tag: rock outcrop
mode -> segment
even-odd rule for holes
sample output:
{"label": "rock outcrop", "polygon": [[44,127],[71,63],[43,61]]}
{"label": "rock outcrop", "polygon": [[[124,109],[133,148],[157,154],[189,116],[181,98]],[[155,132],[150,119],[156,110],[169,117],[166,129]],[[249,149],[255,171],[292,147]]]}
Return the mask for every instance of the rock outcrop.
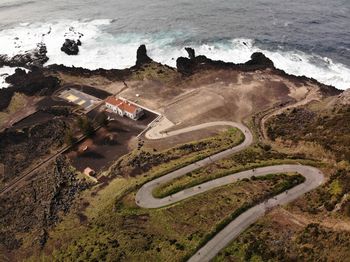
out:
{"label": "rock outcrop", "polygon": [[10,102],[13,95],[16,92],[22,93],[30,96],[35,95],[39,95],[43,96],[52,94],[59,86],[60,82],[58,78],[51,76],[47,76],[43,73],[43,69],[41,68],[32,67],[32,71],[27,72],[21,69],[16,69],[15,74],[7,77],[6,80],[11,86],[7,88],[0,89],[0,111],[6,108]]}
{"label": "rock outcrop", "polygon": [[178,71],[184,75],[190,75],[200,70],[213,69],[234,69],[246,71],[261,70],[269,68],[273,69],[275,68],[273,62],[262,53],[255,53],[251,56],[251,60],[250,60],[244,64],[238,64],[230,63],[219,61],[212,60],[203,55],[195,56],[195,50],[191,48],[185,48],[189,55],[189,58],[181,57],[177,58],[177,67]]}
{"label": "rock outcrop", "polygon": [[41,67],[50,59],[47,56],[47,49],[45,44],[40,42],[37,46],[37,48],[26,52],[23,54],[18,54],[12,57],[10,57],[7,55],[0,55],[0,67],[7,66],[14,67],[18,67],[31,68],[32,66]]}
{"label": "rock outcrop", "polygon": [[62,45],[61,50],[63,52],[67,54],[68,55],[77,55],[79,52],[79,46],[81,46],[81,41],[79,40],[77,41],[69,39],[66,39],[64,44]]}
{"label": "rock outcrop", "polygon": [[243,65],[246,67],[260,67],[264,69],[267,68],[275,69],[273,62],[262,53],[260,52],[256,52],[251,55],[251,60],[250,60]]}
{"label": "rock outcrop", "polygon": [[190,59],[194,59],[195,57],[195,50],[193,48],[187,47],[184,49],[187,51],[189,58]]}
{"label": "rock outcrop", "polygon": [[185,76],[191,75],[202,70],[224,69],[228,69],[244,71],[250,71],[263,70],[270,69],[274,73],[281,76],[286,78],[292,81],[313,83],[319,86],[321,91],[323,95],[328,96],[339,95],[342,91],[337,89],[333,86],[327,85],[320,83],[315,79],[304,76],[297,76],[289,74],[284,71],[280,69],[275,68],[273,61],[260,52],[253,53],[250,60],[245,63],[239,64],[214,60],[202,55],[198,56],[195,56],[195,50],[188,47],[184,49],[188,52],[189,58],[183,57],[179,57],[176,62],[176,66],[178,71]]}
{"label": "rock outcrop", "polygon": [[136,66],[139,67],[146,64],[151,63],[153,61],[147,54],[147,50],[145,45],[141,45],[138,49],[137,51],[137,55]]}

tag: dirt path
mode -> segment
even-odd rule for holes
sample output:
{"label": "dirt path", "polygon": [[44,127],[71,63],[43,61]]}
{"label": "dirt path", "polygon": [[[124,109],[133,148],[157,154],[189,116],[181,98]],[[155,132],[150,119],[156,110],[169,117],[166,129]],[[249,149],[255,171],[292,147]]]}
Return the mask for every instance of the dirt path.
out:
{"label": "dirt path", "polygon": [[152,130],[150,139],[158,139],[191,131],[215,125],[229,125],[240,129],[245,136],[245,139],[242,144],[189,165],[149,182],[142,186],[136,195],[136,204],[143,208],[159,208],[167,206],[215,188],[236,182],[240,179],[249,178],[253,176],[263,176],[269,174],[273,174],[293,172],[297,172],[305,177],[305,182],[295,187],[265,201],[265,202],[257,205],[244,212],[230,223],[216,235],[191,257],[189,261],[209,261],[216,256],[218,252],[224,248],[236,237],[261,217],[269,210],[274,207],[288,203],[321,185],[324,181],[324,176],[321,171],[311,166],[297,165],[281,165],[264,167],[256,169],[244,171],[206,182],[202,184],[179,192],[164,198],[155,198],[152,193],[154,189],[164,184],[199,168],[226,157],[234,153],[242,150],[250,146],[253,141],[253,135],[247,127],[239,123],[222,121],[224,122],[214,122],[181,129],[163,134],[159,132],[164,131],[166,124]]}

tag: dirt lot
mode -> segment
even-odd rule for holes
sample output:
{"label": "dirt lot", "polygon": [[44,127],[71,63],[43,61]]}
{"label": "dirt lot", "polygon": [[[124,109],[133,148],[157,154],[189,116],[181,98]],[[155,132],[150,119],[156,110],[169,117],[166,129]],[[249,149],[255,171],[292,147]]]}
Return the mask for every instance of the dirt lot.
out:
{"label": "dirt lot", "polygon": [[[148,124],[158,116],[145,110],[145,114],[140,120],[136,121],[123,117],[117,115],[112,113],[108,114],[113,120],[110,121],[107,127],[102,127],[90,138],[86,139],[72,149],[67,154],[72,161],[72,163],[78,170],[83,171],[87,166],[98,172],[110,166],[111,162],[128,153],[131,146],[130,141],[135,140],[137,135],[141,133],[146,128]],[[99,108],[89,113],[89,117],[93,118],[98,113]]]}
{"label": "dirt lot", "polygon": [[[23,116],[20,121],[14,122],[12,126],[15,129],[22,129],[33,125],[42,123],[55,118],[55,117],[65,115],[63,111],[65,107],[69,112],[72,108],[72,104],[62,100],[55,100],[50,97],[46,97],[41,99],[33,106],[33,111],[30,107],[28,110]],[[29,111],[32,114],[28,114]],[[19,114],[22,112],[18,112]]]}
{"label": "dirt lot", "polygon": [[169,86],[149,81],[145,81],[141,84],[136,82],[128,85],[128,88],[121,92],[121,96],[130,99],[135,99],[137,93],[139,96],[139,103],[152,109],[163,113],[171,121],[177,125],[177,128],[205,122],[225,119],[226,120],[241,121],[248,118],[250,115],[268,108],[277,103],[302,99],[307,92],[309,86],[297,86],[301,83],[294,83],[269,72],[257,72],[251,73],[226,70],[217,70],[197,74],[190,77],[178,85]]}
{"label": "dirt lot", "polygon": [[[268,69],[263,71],[249,72],[241,72],[234,70],[210,70],[197,73],[180,81],[162,81],[148,77],[144,77],[141,81],[136,78],[127,79],[125,86],[122,82],[116,82],[112,86],[112,82],[104,80],[102,77],[86,78],[82,84],[97,87],[102,90],[110,93],[117,94],[131,101],[137,101],[137,103],[161,113],[176,125],[175,129],[179,128],[210,121],[226,120],[237,121],[244,121],[256,113],[286,102],[294,102],[303,100],[310,90],[316,87],[311,83],[288,79]],[[70,81],[69,76],[66,80],[64,76],[64,81]],[[201,136],[201,132],[197,133]]]}

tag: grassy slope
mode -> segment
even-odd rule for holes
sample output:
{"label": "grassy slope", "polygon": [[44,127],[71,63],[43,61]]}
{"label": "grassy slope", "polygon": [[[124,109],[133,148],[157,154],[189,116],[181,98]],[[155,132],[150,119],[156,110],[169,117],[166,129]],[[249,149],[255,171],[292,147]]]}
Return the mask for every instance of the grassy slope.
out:
{"label": "grassy slope", "polygon": [[[122,195],[127,191],[134,190],[143,183],[165,173],[180,167],[187,163],[191,163],[200,157],[204,157],[238,144],[242,141],[243,135],[236,129],[230,129],[210,138],[172,148],[163,152],[149,152],[149,158],[143,159],[139,159],[141,154],[143,156],[145,152],[136,150],[130,154],[125,156],[120,162],[113,166],[105,174],[108,178],[108,180],[90,190],[83,193],[72,212],[64,217],[63,221],[57,225],[50,234],[53,242],[49,239],[49,243],[47,246],[46,252],[52,253],[52,247],[57,245],[64,244],[70,241],[71,237],[81,232],[81,227],[85,227],[84,220],[92,221],[101,214],[105,208],[111,204],[114,200]],[[151,165],[142,168],[138,165],[133,166],[130,162],[142,163],[143,160]],[[37,250],[34,257],[41,253]],[[30,238],[29,241],[36,241]],[[140,172],[144,174],[140,177]],[[163,158],[167,156],[170,158]]]}
{"label": "grassy slope", "polygon": [[281,176],[268,176],[264,179],[243,181],[216,189],[209,192],[181,202],[166,208],[156,209],[141,209],[135,205],[135,190],[115,202],[112,198],[92,221],[74,232],[74,240],[67,246],[57,249],[54,253],[54,260],[87,260],[91,261],[98,260],[124,259],[128,261],[181,261],[184,256],[193,252],[209,232],[215,230],[216,226],[238,208],[277,193],[295,181],[297,176],[279,175]]}
{"label": "grassy slope", "polygon": [[275,219],[273,215],[269,215],[261,219],[255,224],[237,238],[214,259],[215,262],[224,261],[318,261],[348,261],[350,254],[349,244],[350,242],[350,234],[345,231],[338,231],[323,227],[315,223],[311,223],[305,226],[296,225],[287,220]]}
{"label": "grassy slope", "polygon": [[6,110],[0,112],[0,126],[6,121],[7,121],[9,116],[12,114],[25,107],[27,103],[27,98],[24,94],[16,93],[15,93],[12,98],[10,103]]}
{"label": "grassy slope", "polygon": [[279,164],[284,163],[302,163],[312,165],[318,165],[318,163],[309,159],[303,159],[304,155],[289,155],[277,152],[265,145],[255,145],[226,159],[214,163],[206,167],[194,171],[184,176],[167,183],[156,189],[153,193],[155,197],[163,197],[210,180],[235,173],[241,171],[259,167]]}
{"label": "grassy slope", "polygon": [[[164,209],[150,210],[140,209],[134,205],[135,188],[153,176],[161,175],[181,164],[184,159],[178,157],[173,164],[160,164],[148,170],[148,176],[124,179],[115,179],[95,197],[86,197],[85,201],[90,203],[90,207],[82,211],[89,221],[80,223],[74,214],[60,224],[52,234],[46,251],[52,251],[53,246],[63,235],[62,248],[55,248],[56,259],[79,259],[99,259],[118,258],[132,261],[141,260],[170,261],[179,260],[187,254],[192,252],[205,236],[209,232],[215,228],[225,216],[227,217],[255,197],[257,192],[261,196],[262,189],[266,194],[265,181],[250,181],[228,186],[217,191],[213,191]],[[338,253],[334,257],[339,259],[346,257],[350,240],[346,231],[339,232],[317,225],[305,225],[293,231],[287,226],[274,227],[271,221],[275,217],[271,216],[260,221],[235,241],[217,258],[220,262],[228,258],[240,260],[265,261],[268,257],[278,261],[280,256],[295,258],[296,254],[287,252],[288,248],[293,252],[300,254],[299,259],[319,259],[323,257],[333,258],[333,254],[320,250],[325,247]],[[292,155],[285,154],[274,151],[265,146],[256,145],[247,150],[189,175],[162,189],[165,195],[175,188],[184,187],[233,172],[242,168],[247,169],[256,166],[275,164],[283,162],[303,163],[319,165],[319,161],[311,161],[302,154]],[[303,212],[308,215],[334,216],[338,218],[345,219],[350,209],[345,208],[350,201],[345,197],[348,191],[348,166],[346,162],[342,171],[326,166],[327,172],[335,172],[327,184],[290,205],[287,209],[296,212]],[[271,246],[266,243],[280,243],[277,251]],[[308,125],[309,121],[304,121],[297,127],[302,129],[304,124]],[[324,204],[325,196],[330,207],[328,211]],[[339,202],[343,203],[340,209],[336,211],[336,206]],[[123,194],[128,188],[132,188],[131,193]],[[338,150],[342,144],[338,143],[334,150]],[[328,124],[325,129],[332,129],[332,124]],[[128,156],[127,161],[132,160],[134,156]],[[339,118],[331,121],[341,121],[343,116]],[[338,159],[342,160],[342,155],[337,155]],[[191,155],[184,161],[190,161]],[[67,228],[73,231],[67,234]],[[63,243],[72,242],[67,246]],[[112,174],[117,169],[112,169]]]}
{"label": "grassy slope", "polygon": [[[262,219],[235,240],[216,257],[215,261],[284,261],[288,260],[297,261],[347,261],[350,255],[350,197],[350,167],[349,162],[350,106],[345,106],[341,108],[333,107],[327,107],[325,101],[302,108],[298,108],[276,117],[269,122],[269,137],[277,141],[279,148],[293,148],[293,152],[308,152],[316,159],[321,159],[328,156],[324,161],[329,162],[326,174],[330,174],[328,181],[320,187],[295,201],[286,207],[286,211],[277,211]],[[318,149],[316,150],[307,150],[306,146]],[[290,212],[285,216],[281,216],[281,212]],[[291,219],[291,215],[297,217]],[[331,162],[336,164],[330,166]]]}
{"label": "grassy slope", "polygon": [[[350,158],[350,106],[345,106],[338,108],[337,106],[329,108],[320,103],[316,103],[305,108],[299,108],[282,115],[275,117],[269,124],[269,134],[271,138],[286,141],[294,141],[286,143],[291,146],[298,139],[318,145],[328,152],[329,158],[335,159],[332,170],[329,172],[330,176],[328,181],[321,187],[307,195],[308,196],[295,202],[295,206],[299,206],[300,210],[313,214],[322,212],[329,216],[333,214],[344,213],[350,213],[350,202],[347,196],[350,192],[350,166],[349,162]],[[314,152],[314,158],[321,157]],[[295,128],[296,124],[298,128]]]}
{"label": "grassy slope", "polygon": [[337,161],[345,160],[350,162],[350,106],[340,108],[326,109],[315,108],[315,107],[301,108],[297,108],[276,117],[268,123],[268,135],[273,140],[279,138],[286,141],[290,141],[295,144],[302,140],[306,142],[316,143],[322,146],[324,149],[333,153]]}
{"label": "grassy slope", "polygon": [[[192,157],[187,151],[188,146],[180,147],[183,157],[174,159],[176,164],[170,162],[154,166],[145,175],[128,178],[118,178],[113,180],[103,190],[97,190],[97,194],[89,192],[85,192],[79,207],[64,219],[50,234],[50,238],[45,250],[49,254],[54,252],[56,259],[61,260],[67,255],[66,259],[86,259],[88,256],[101,259],[111,256],[123,258],[130,260],[165,260],[169,258],[178,260],[192,253],[202,242],[206,235],[222,224],[226,222],[228,217],[243,207],[251,204],[257,198],[261,199],[278,192],[289,185],[283,176],[277,178],[271,175],[268,180],[243,181],[182,202],[169,208],[154,210],[147,210],[136,207],[134,203],[134,195],[138,187],[143,183],[174,168],[183,162],[190,161]],[[270,151],[267,146],[256,146],[238,154],[227,160],[221,162],[214,171],[212,166],[208,166],[207,172],[215,177],[221,175],[223,170],[228,169],[235,161],[246,168],[256,165],[278,163],[289,156]],[[218,141],[219,136],[235,133],[231,130],[229,132],[210,139],[214,143],[222,144],[222,138]],[[125,158],[126,164],[138,154],[133,153]],[[170,149],[166,154],[178,152],[179,148]],[[110,169],[111,174],[116,173],[116,167]],[[210,150],[205,152],[211,153],[214,147],[210,146]],[[163,152],[156,152],[157,157]],[[204,141],[200,141],[192,144],[199,144]],[[41,254],[37,253],[33,260]],[[48,255],[45,260],[50,260]],[[68,247],[66,243],[72,243]]]}
{"label": "grassy slope", "polygon": [[114,165],[110,169],[109,175],[112,176],[119,176],[117,175],[125,176],[126,174],[133,177],[143,174],[146,176],[151,173],[155,176],[163,175],[173,170],[189,164],[221,151],[225,150],[241,143],[243,139],[243,134],[237,129],[231,128],[224,132],[223,132],[213,137],[181,145],[161,152],[157,152],[145,149],[146,150],[135,150],[131,153],[123,157]]}
{"label": "grassy slope", "polygon": [[131,75],[131,80],[147,80],[145,79],[159,81],[165,83],[173,82],[180,78],[179,73],[175,70],[167,66],[161,65],[155,62],[153,62],[149,64],[144,66],[139,70],[133,73],[132,77]]}

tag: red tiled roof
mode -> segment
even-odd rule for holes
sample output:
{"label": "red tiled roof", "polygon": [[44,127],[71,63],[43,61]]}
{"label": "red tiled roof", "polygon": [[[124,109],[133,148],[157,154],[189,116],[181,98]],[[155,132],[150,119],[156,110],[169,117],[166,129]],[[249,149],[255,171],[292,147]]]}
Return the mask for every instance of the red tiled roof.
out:
{"label": "red tiled roof", "polygon": [[134,113],[138,107],[132,104],[127,102],[120,99],[116,99],[115,97],[111,96],[106,99],[106,103],[112,104],[113,105],[119,108],[124,111],[131,113]]}
{"label": "red tiled roof", "polygon": [[118,106],[123,103],[123,101],[119,99],[114,98],[116,97],[111,96],[106,99],[106,103],[113,104],[111,105]]}
{"label": "red tiled roof", "polygon": [[124,102],[121,106],[123,110],[130,113],[134,113],[137,109],[138,108],[134,105],[126,102]]}

